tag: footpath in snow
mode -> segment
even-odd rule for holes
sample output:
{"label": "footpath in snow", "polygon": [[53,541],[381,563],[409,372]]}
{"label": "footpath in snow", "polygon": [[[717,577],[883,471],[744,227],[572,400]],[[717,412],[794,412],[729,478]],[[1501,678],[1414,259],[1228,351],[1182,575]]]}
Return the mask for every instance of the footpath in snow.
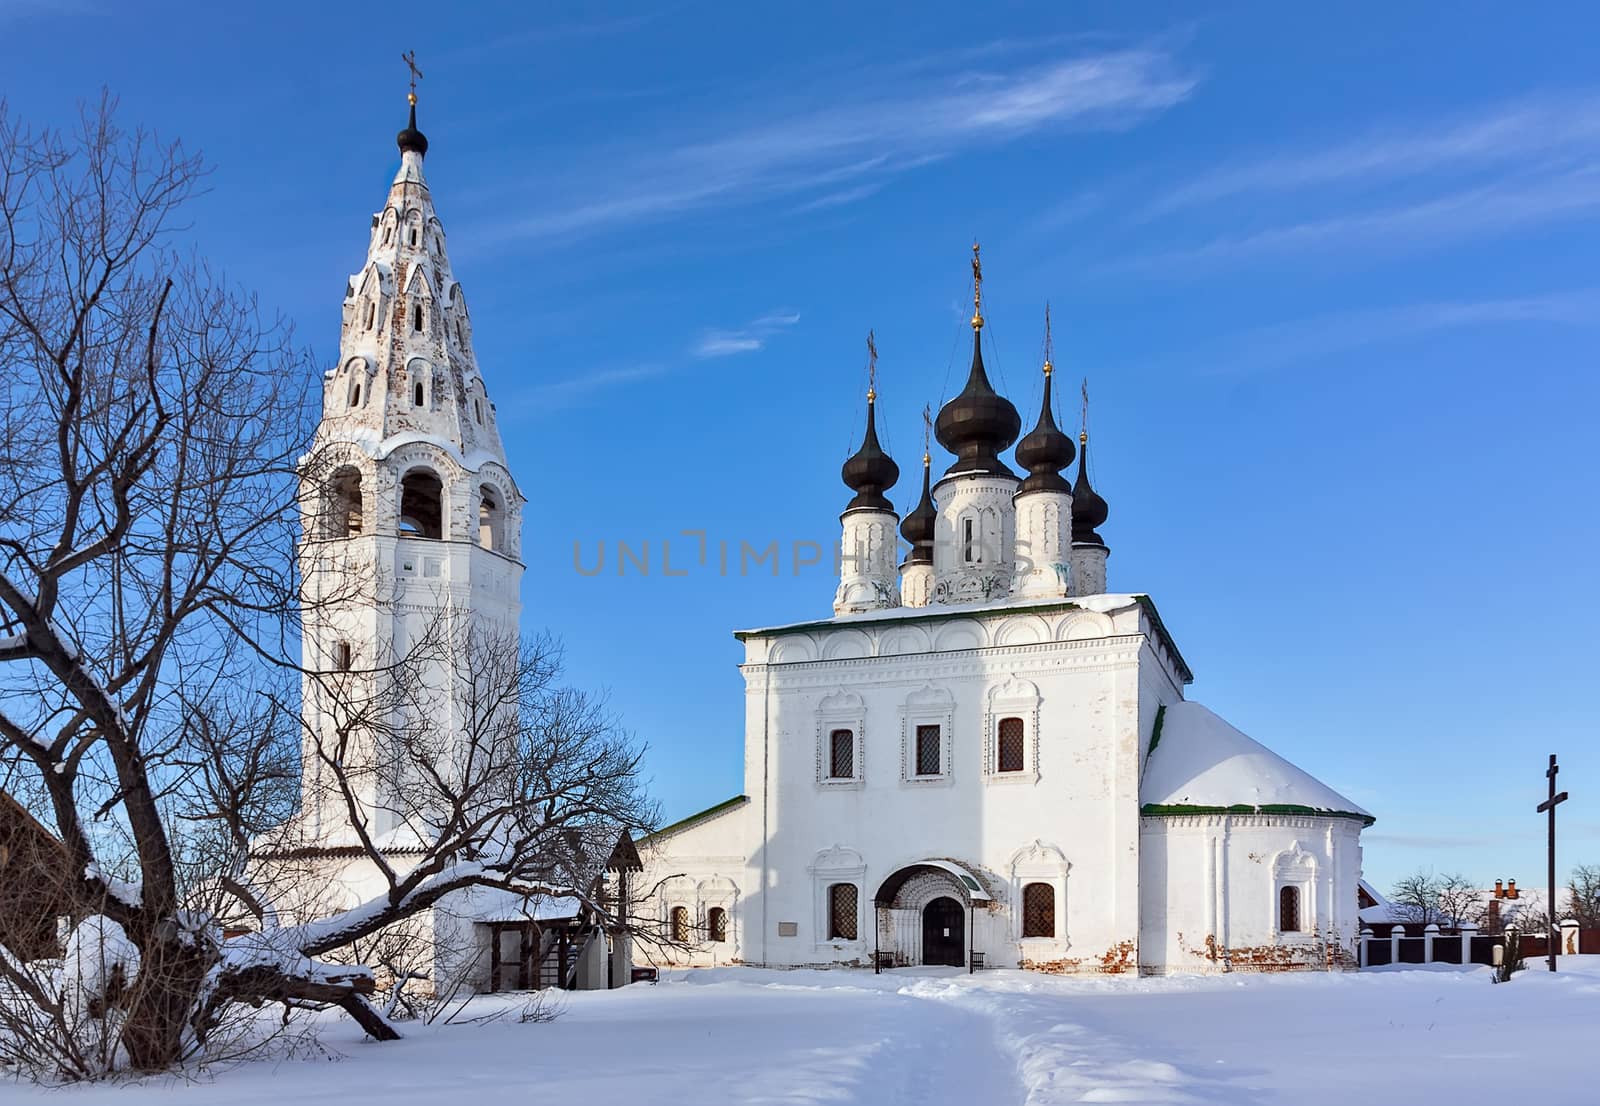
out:
{"label": "footpath in snow", "polygon": [[[320,1049],[216,1071],[190,1082],[169,1079],[48,1091],[0,1081],[0,1103],[226,1106],[291,1102],[299,1106],[400,1106],[614,1100],[630,1103],[897,1104],[1213,1103],[1310,1105],[1409,1099],[1469,1106],[1525,1099],[1549,1106],[1599,1102],[1594,1042],[1600,1032],[1600,957],[1574,957],[1553,977],[1537,962],[1507,985],[1491,986],[1487,969],[1382,969],[1358,973],[1198,978],[1071,980],[1001,969],[970,976],[953,969],[783,972],[740,969],[672,973],[661,985],[563,995],[561,1017],[553,1023],[519,1024],[513,1016],[478,1024],[407,1026],[407,1040],[379,1046],[337,1016],[328,1018]],[[475,999],[470,1014],[520,1007],[516,995]]]}

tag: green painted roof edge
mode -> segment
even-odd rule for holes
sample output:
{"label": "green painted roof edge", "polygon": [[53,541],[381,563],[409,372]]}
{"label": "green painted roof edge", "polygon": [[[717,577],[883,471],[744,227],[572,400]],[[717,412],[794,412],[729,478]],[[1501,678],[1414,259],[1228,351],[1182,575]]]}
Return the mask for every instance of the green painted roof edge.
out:
{"label": "green painted roof edge", "polygon": [[959,609],[889,618],[875,618],[857,623],[841,622],[837,619],[822,619],[770,628],[734,631],[734,637],[741,642],[753,637],[780,636],[825,628],[837,629],[878,624],[906,625],[960,618],[971,618],[1005,614],[1030,613],[1050,613],[1083,608],[1075,602],[1064,601],[1059,603],[1040,604],[1015,607],[995,607],[977,610]]}
{"label": "green painted roof edge", "polygon": [[1192,670],[1182,655],[1170,633],[1167,629],[1152,599],[1146,594],[1134,594],[1135,599],[1152,622],[1158,633],[1178,664],[1185,684],[1193,683],[1194,678]]}
{"label": "green painted roof edge", "polygon": [[1371,826],[1376,820],[1373,816],[1354,812],[1322,809],[1296,804],[1277,804],[1217,806],[1178,804],[1144,804],[1141,808],[1141,815],[1162,817],[1171,816],[1226,814],[1276,814],[1344,818],[1360,821],[1365,826]]}
{"label": "green painted roof edge", "polygon": [[741,794],[704,809],[644,835],[639,841],[644,842],[682,829],[693,823],[706,819],[749,801],[749,797]]}
{"label": "green painted roof edge", "polygon": [[1167,705],[1163,703],[1158,706],[1153,726],[1152,734],[1146,755],[1147,759],[1157,748],[1161,738],[1164,722],[1164,718]]}

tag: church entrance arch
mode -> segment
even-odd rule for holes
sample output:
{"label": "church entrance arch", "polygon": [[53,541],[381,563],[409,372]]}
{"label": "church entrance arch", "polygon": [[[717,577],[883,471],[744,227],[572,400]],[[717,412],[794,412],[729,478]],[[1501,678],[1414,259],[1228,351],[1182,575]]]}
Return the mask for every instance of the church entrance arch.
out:
{"label": "church entrance arch", "polygon": [[990,905],[991,896],[971,868],[959,862],[942,858],[919,861],[896,870],[881,883],[874,897],[874,959],[878,968],[923,965],[965,965],[970,951],[982,951],[981,942],[973,940],[984,932],[983,927],[973,928],[973,909]]}
{"label": "church entrance arch", "polygon": [[922,964],[929,965],[963,966],[965,962],[965,910],[961,904],[949,896],[939,896],[926,905],[922,912]]}

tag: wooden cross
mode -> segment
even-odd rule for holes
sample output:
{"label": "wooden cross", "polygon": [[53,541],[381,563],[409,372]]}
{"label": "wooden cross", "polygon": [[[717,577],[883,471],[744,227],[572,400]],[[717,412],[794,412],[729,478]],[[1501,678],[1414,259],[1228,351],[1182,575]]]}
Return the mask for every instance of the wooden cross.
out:
{"label": "wooden cross", "polygon": [[1549,971],[1556,972],[1556,958],[1559,939],[1559,930],[1556,913],[1556,807],[1569,798],[1567,792],[1556,793],[1556,777],[1559,771],[1556,754],[1550,754],[1547,773],[1549,797],[1535,808],[1538,813],[1548,813],[1548,864],[1547,943]]}
{"label": "wooden cross", "polygon": [[423,78],[423,74],[418,67],[416,63],[415,51],[411,50],[402,55],[402,59],[406,64],[410,72],[409,98],[414,104],[416,99],[416,89],[417,81]]}

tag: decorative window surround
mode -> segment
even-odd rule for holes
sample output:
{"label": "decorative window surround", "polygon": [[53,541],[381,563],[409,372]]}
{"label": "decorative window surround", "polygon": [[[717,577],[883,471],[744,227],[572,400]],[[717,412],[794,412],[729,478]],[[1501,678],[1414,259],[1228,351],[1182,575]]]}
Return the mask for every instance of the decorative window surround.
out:
{"label": "decorative window surround", "polygon": [[[864,727],[865,705],[861,695],[841,690],[820,700],[816,714],[816,783],[819,789],[860,789],[864,784],[865,753],[864,742]],[[854,749],[852,759],[852,775],[848,777],[835,777],[831,775],[831,733],[838,729],[850,729],[854,736]]]}
{"label": "decorative window surround", "polygon": [[[1067,928],[1067,880],[1071,865],[1060,848],[1037,839],[1014,854],[1009,865],[1012,934],[1020,943],[1024,960],[1033,958],[1035,952],[1056,951],[1070,947]],[[1055,932],[1053,936],[1023,937],[1023,888],[1030,883],[1048,884],[1055,892],[1054,911]]]}
{"label": "decorative window surround", "polygon": [[[1298,944],[1316,942],[1319,928],[1317,885],[1318,868],[1316,857],[1305,850],[1301,842],[1296,841],[1291,849],[1285,850],[1274,857],[1272,865],[1273,884],[1269,907],[1272,913],[1270,926],[1278,944]],[[1297,888],[1299,895],[1299,930],[1286,932],[1280,929],[1278,914],[1281,894],[1285,887]]]}
{"label": "decorative window surround", "polygon": [[[953,698],[948,691],[930,684],[910,694],[901,708],[901,780],[903,785],[916,787],[950,786],[952,782],[953,742]],[[917,727],[923,725],[939,725],[941,733],[939,774],[919,775],[917,771]]]}
{"label": "decorative window surround", "polygon": [[[991,784],[1018,783],[1033,784],[1040,778],[1038,769],[1040,698],[1037,686],[1028,680],[1013,675],[991,689],[988,694],[984,718],[984,740],[983,769],[986,782]],[[999,727],[1001,720],[1010,717],[1020,718],[1024,722],[1022,771],[999,772]]]}
{"label": "decorative window surround", "polygon": [[[865,862],[861,854],[854,849],[836,844],[818,854],[809,869],[813,881],[814,921],[814,944],[818,949],[861,950],[868,946],[860,937],[867,929],[862,913],[862,905],[867,901],[864,889]],[[854,883],[857,888],[857,936],[855,940],[829,938],[830,906],[830,887],[840,883]]]}

